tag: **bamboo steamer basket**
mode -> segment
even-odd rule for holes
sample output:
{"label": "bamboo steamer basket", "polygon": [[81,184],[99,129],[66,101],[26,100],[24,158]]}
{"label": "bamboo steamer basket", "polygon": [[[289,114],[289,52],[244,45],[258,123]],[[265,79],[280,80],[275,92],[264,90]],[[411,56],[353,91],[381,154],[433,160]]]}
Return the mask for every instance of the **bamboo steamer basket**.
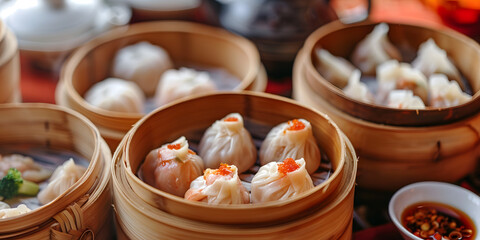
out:
{"label": "bamboo steamer basket", "polygon": [[315,90],[306,79],[305,67],[308,54],[303,48],[297,56],[294,67],[293,82],[293,97],[300,102],[319,110],[325,113],[334,120],[351,141],[360,159],[357,181],[358,187],[362,188],[385,191],[394,191],[410,183],[429,180],[436,181],[455,182],[472,172],[478,162],[479,147],[480,115],[476,115],[447,124],[415,127],[411,126],[397,126],[380,124],[360,119],[345,112],[333,105]]}
{"label": "bamboo steamer basket", "polygon": [[86,118],[78,113],[66,108],[50,104],[36,103],[25,103],[21,104],[0,104],[0,144],[28,144],[49,149],[60,149],[75,152],[89,161],[89,165],[85,173],[75,184],[62,194],[50,202],[40,207],[22,215],[5,219],[0,219],[0,239],[95,239],[109,239],[113,237],[113,217],[111,205],[110,167],[111,163],[111,152],[94,125]]}
{"label": "bamboo steamer basket", "polygon": [[[242,93],[234,93],[226,92],[219,94],[208,94],[198,98],[194,98],[158,109],[140,120],[126,137],[127,141],[123,149],[126,178],[129,184],[139,197],[151,205],[177,216],[208,222],[223,223],[242,223],[278,221],[298,215],[317,204],[330,195],[338,185],[342,174],[344,174],[343,167],[345,160],[345,141],[336,125],[327,117],[318,112],[302,107],[294,102],[268,94]],[[321,150],[325,152],[332,165],[333,171],[329,179],[309,191],[284,201],[254,204],[224,205],[211,205],[187,200],[159,190],[143,182],[136,174],[142,162],[150,151],[181,136],[185,136],[191,142],[199,142],[202,133],[216,121],[231,112],[238,112],[245,118],[267,126],[268,130],[280,123],[296,118],[303,118],[310,121],[314,135]],[[189,113],[189,117],[185,117],[185,113]],[[236,216],[232,220],[231,216]]]}
{"label": "bamboo steamer basket", "polygon": [[59,85],[56,90],[56,98],[57,104],[69,107],[87,116],[99,129],[102,135],[112,149],[114,149],[131,126],[143,116],[142,114],[114,112],[101,109],[88,104],[83,97],[86,91],[94,84],[109,76],[113,57],[117,50],[128,45],[141,41],[148,41],[164,48],[169,54],[176,67],[192,64],[198,66],[223,68],[241,81],[234,90],[246,90],[265,91],[267,79],[265,71],[260,62],[258,51],[250,41],[221,29],[191,22],[173,21],[158,21],[133,24],[112,30],[78,48],[66,61],[61,72]]}
{"label": "bamboo steamer basket", "polygon": [[346,96],[343,91],[326,80],[317,70],[318,61],[316,57],[315,48],[325,48],[336,56],[340,56],[348,59],[359,42],[367,36],[378,23],[368,21],[349,25],[345,25],[337,20],[318,29],[307,38],[304,44],[305,58],[303,70],[305,74],[305,79],[318,95],[320,95],[330,104],[352,116],[376,123],[400,126],[427,126],[445,124],[476,114],[480,109],[480,68],[476,67],[480,64],[480,45],[472,39],[455,31],[446,28],[438,29],[426,26],[421,26],[398,23],[389,23],[388,39],[403,52],[404,61],[411,62],[414,56],[408,56],[416,53],[420,45],[431,37],[440,48],[445,50],[452,61],[465,78],[459,86],[468,82],[473,93],[472,99],[464,104],[447,108],[438,108],[430,107],[418,110],[412,109],[396,109],[357,101]]}
{"label": "bamboo steamer basket", "polygon": [[[265,94],[243,92],[242,94],[226,93],[200,96],[182,101],[164,107],[141,119],[124,138],[117,149],[113,158],[112,173],[115,213],[118,239],[244,239],[248,238],[259,239],[275,239],[288,237],[294,239],[351,239],[352,233],[353,202],[357,160],[353,147],[345,136],[338,129],[334,131],[320,129],[333,124],[324,114],[303,107],[290,100]],[[242,115],[273,123],[277,123],[294,116],[292,115],[307,117],[309,112],[315,114],[317,118],[310,119],[316,135],[329,133],[330,142],[325,139],[320,141],[319,145],[331,144],[336,145],[334,138],[343,139],[342,147],[346,151],[341,151],[345,162],[341,169],[342,173],[336,176],[332,175],[329,180],[339,181],[336,187],[330,186],[324,191],[320,184],[314,192],[318,193],[328,191],[328,195],[309,207],[307,211],[290,216],[286,219],[280,219],[277,215],[296,206],[287,202],[276,201],[268,209],[265,205],[256,207],[251,204],[240,206],[229,206],[229,208],[198,203],[190,203],[181,198],[150,188],[138,180],[132,181],[133,173],[128,159],[133,150],[146,154],[151,147],[139,145],[129,151],[129,145],[135,144],[135,134],[140,132],[143,125],[148,126],[148,121],[158,121],[163,118],[179,120],[174,115],[202,107],[206,110],[205,114],[193,114],[195,121],[189,120],[194,126],[182,130],[189,131],[199,127],[205,129],[212,120],[224,115],[233,108],[244,111]],[[164,129],[153,134],[158,137],[173,139],[176,134]],[[147,146],[153,141],[158,141],[152,136],[143,135],[145,140],[140,143]],[[159,196],[153,205],[143,194],[152,195],[153,192]],[[181,203],[173,209],[167,208],[172,200]],[[296,199],[295,203],[304,204],[301,199],[312,193],[308,193]],[[182,208],[188,208],[190,212],[184,215]],[[147,191],[139,191],[138,187],[144,187]],[[276,215],[276,218],[267,219],[269,215]],[[271,108],[259,107],[268,104]],[[169,129],[179,129],[174,126],[169,126]],[[289,111],[278,111],[283,108]],[[322,151],[330,151],[323,147]],[[181,126],[188,122],[182,121]],[[207,108],[208,104],[214,106]],[[209,110],[216,107],[215,111]]]}
{"label": "bamboo steamer basket", "polygon": [[21,102],[20,79],[20,64],[17,41],[14,35],[6,26],[1,20],[0,22],[0,103],[12,103]]}

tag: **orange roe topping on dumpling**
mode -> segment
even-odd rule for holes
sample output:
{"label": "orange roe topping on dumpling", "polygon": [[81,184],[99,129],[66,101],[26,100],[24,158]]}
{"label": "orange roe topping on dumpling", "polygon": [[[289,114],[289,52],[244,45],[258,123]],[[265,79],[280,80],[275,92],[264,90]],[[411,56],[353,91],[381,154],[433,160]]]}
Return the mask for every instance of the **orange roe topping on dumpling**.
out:
{"label": "orange roe topping on dumpling", "polygon": [[289,128],[288,126],[287,130],[294,131],[301,130],[305,128],[305,124],[299,120],[297,119],[293,119],[295,120],[288,121]]}
{"label": "orange roe topping on dumpling", "polygon": [[231,166],[227,164],[221,163],[220,167],[217,169],[206,169],[204,173],[204,178],[205,180],[207,176],[213,174],[213,175],[224,176],[230,176],[233,174],[234,170]]}
{"label": "orange roe topping on dumpling", "polygon": [[292,158],[286,158],[283,162],[279,163],[277,163],[279,172],[285,175],[296,170],[301,167],[295,162],[296,161]]}
{"label": "orange roe topping on dumpling", "polygon": [[177,143],[179,144],[171,144],[167,145],[167,148],[171,150],[179,150],[181,148],[181,144]]}
{"label": "orange roe topping on dumpling", "polygon": [[238,118],[234,117],[230,117],[226,118],[222,121],[229,122],[237,122],[238,120]]}
{"label": "orange roe topping on dumpling", "polygon": [[193,151],[189,149],[188,148],[188,153],[192,155],[196,155],[197,154]]}

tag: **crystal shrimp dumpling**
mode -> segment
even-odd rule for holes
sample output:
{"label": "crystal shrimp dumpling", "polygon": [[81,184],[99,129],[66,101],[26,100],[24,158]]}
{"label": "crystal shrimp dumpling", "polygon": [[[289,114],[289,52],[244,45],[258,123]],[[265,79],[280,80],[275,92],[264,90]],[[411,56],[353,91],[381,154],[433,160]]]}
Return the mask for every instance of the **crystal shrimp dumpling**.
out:
{"label": "crystal shrimp dumpling", "polygon": [[300,194],[313,188],[314,186],[313,182],[305,167],[305,160],[302,158],[295,160],[291,158],[287,158],[282,162],[272,162],[262,166],[252,179],[251,186],[251,193],[252,203],[257,203],[280,200],[284,200]]}
{"label": "crystal shrimp dumpling", "polygon": [[149,152],[141,168],[141,176],[146,183],[160,190],[181,197],[183,197],[185,193],[189,188],[192,181],[202,174],[204,167],[203,160],[193,151],[189,149],[189,144],[185,137],[182,136],[174,142],[166,144]]}
{"label": "crystal shrimp dumpling", "polygon": [[257,156],[257,151],[250,134],[244,126],[243,117],[237,113],[232,113],[219,120],[206,130],[200,142],[199,149],[199,154],[204,161],[206,168],[219,168],[221,163],[235,165],[240,173],[245,171],[255,164]]}
{"label": "crystal shrimp dumpling", "polygon": [[218,169],[206,169],[204,175],[197,178],[192,182],[189,190],[185,194],[185,199],[195,201],[205,202],[209,204],[245,204],[250,203],[250,197],[248,192],[241,182],[238,176],[238,170],[235,165],[221,164]]}
{"label": "crystal shrimp dumpling", "polygon": [[282,161],[287,158],[293,158],[295,159],[304,158],[306,163],[306,168],[309,174],[314,173],[320,165],[321,159],[320,151],[312,132],[312,127],[309,121],[302,119],[295,119],[290,121],[282,123],[276,126],[270,131],[261,145],[259,157],[262,166],[270,162],[277,162]]}

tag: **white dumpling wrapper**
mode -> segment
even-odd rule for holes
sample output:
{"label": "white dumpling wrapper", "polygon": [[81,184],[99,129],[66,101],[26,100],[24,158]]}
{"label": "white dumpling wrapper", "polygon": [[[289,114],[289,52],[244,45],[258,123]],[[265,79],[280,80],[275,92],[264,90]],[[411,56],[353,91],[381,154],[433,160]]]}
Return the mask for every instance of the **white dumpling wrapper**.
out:
{"label": "white dumpling wrapper", "polygon": [[417,96],[415,96],[411,90],[394,90],[389,93],[387,106],[392,108],[407,109],[425,109],[425,105],[421,98]]}
{"label": "white dumpling wrapper", "polygon": [[340,88],[344,88],[348,84],[349,78],[355,69],[353,65],[345,59],[341,57],[334,56],[328,51],[324,49],[316,49],[315,53],[319,61],[319,72],[323,77],[334,85]]}
{"label": "white dumpling wrapper", "polygon": [[117,78],[108,78],[95,84],[85,93],[85,100],[91,105],[110,111],[130,113],[144,113],[145,97],[143,92],[136,83]]}
{"label": "white dumpling wrapper", "polygon": [[163,74],[159,83],[158,84],[155,96],[156,105],[160,106],[178,99],[189,96],[195,94],[212,92],[216,90],[216,87],[208,72],[194,70],[194,69],[182,67],[178,70],[174,69],[170,69]]}
{"label": "white dumpling wrapper", "polygon": [[31,211],[25,204],[21,204],[14,208],[10,208],[0,209],[0,219],[4,219],[12,217],[21,215],[27,213]]}
{"label": "white dumpling wrapper", "polygon": [[282,123],[271,129],[262,143],[260,149],[259,157],[260,159],[260,165],[264,165],[270,162],[280,162],[287,158],[291,158],[295,159],[304,158],[306,163],[306,168],[309,174],[314,173],[320,165],[321,159],[320,151],[312,132],[311,123],[304,119],[297,119],[306,126],[300,130],[288,130],[290,121]]}
{"label": "white dumpling wrapper", "polygon": [[259,203],[280,200],[284,200],[294,196],[296,196],[313,188],[314,187],[313,182],[305,167],[305,160],[301,158],[295,161],[300,167],[295,171],[285,174],[279,171],[277,162],[272,162],[265,165],[260,168],[251,181],[251,197],[252,203]]}
{"label": "white dumpling wrapper", "polygon": [[47,179],[52,175],[52,171],[43,167],[37,163],[30,157],[19,154],[12,154],[10,155],[6,155],[4,156],[0,155],[0,179],[4,177],[7,173],[10,168],[14,168],[21,172],[22,178],[30,181],[38,183],[43,181]]}
{"label": "white dumpling wrapper", "polygon": [[462,104],[467,102],[473,97],[468,94],[463,92],[460,87],[456,81],[449,81],[446,75],[442,74],[432,74],[429,79],[429,86],[430,106],[439,108],[450,107]]}
{"label": "white dumpling wrapper", "polygon": [[[185,193],[189,188],[192,181],[203,173],[204,167],[203,161],[201,157],[189,149],[189,145],[187,139],[183,136],[173,142],[163,145],[159,148],[152,150],[147,156],[141,168],[141,177],[146,183],[160,190],[181,197],[183,197]],[[169,148],[169,145],[174,145],[181,146],[177,149]]]}
{"label": "white dumpling wrapper", "polygon": [[366,103],[370,103],[374,102],[374,98],[372,94],[373,93],[370,93],[368,88],[366,84],[360,81],[361,75],[361,74],[360,70],[356,69],[356,71],[355,69],[349,78],[348,83],[348,84],[343,90],[343,91],[347,96],[356,100],[361,101]]}
{"label": "white dumpling wrapper", "polygon": [[[225,163],[231,165],[235,165],[240,173],[244,172],[254,165],[257,157],[257,151],[250,134],[244,126],[243,117],[237,113],[232,113],[219,120],[206,130],[200,142],[198,151],[204,162],[206,168],[219,168],[221,163]],[[225,121],[225,119],[233,119],[231,118],[238,119],[235,121]]]}
{"label": "white dumpling wrapper", "polygon": [[376,100],[378,104],[384,104],[386,98],[392,90],[396,89],[400,89],[411,90],[413,94],[420,97],[423,102],[427,102],[428,98],[428,84],[426,76],[422,72],[418,70],[413,68],[410,64],[406,63],[400,63],[395,60],[390,60],[378,66],[377,70],[377,74],[376,78],[378,83],[377,100]]}
{"label": "white dumpling wrapper", "polygon": [[457,81],[460,85],[460,87],[464,89],[465,87],[462,82],[460,73],[453,63],[449,59],[446,51],[438,47],[433,39],[430,38],[425,42],[420,45],[417,56],[412,62],[412,66],[416,69],[420,70],[423,74],[429,77],[433,74],[438,73],[446,74],[448,78]]}
{"label": "white dumpling wrapper", "polygon": [[390,42],[388,38],[389,27],[385,22],[380,24],[376,25],[372,32],[367,35],[363,40],[359,42],[355,48],[352,56],[352,60],[353,64],[357,66],[363,73],[368,74],[374,74],[377,67],[384,62],[392,59],[401,60],[401,55],[398,49]]}
{"label": "white dumpling wrapper", "polygon": [[112,76],[118,78],[135,82],[147,96],[152,96],[155,92],[157,86],[161,76],[166,70],[173,68],[173,64],[166,50],[161,47],[144,41],[121,48],[117,53],[114,58],[112,70]]}
{"label": "white dumpling wrapper", "polygon": [[78,181],[82,176],[86,170],[86,168],[80,165],[75,164],[74,160],[71,157],[69,160],[64,162],[63,164],[56,168],[54,172],[50,178],[47,187],[39,192],[37,196],[38,199],[41,204],[46,204],[62,194]]}
{"label": "white dumpling wrapper", "polygon": [[210,171],[217,171],[210,169],[205,170],[205,175],[197,178],[191,183],[190,188],[185,194],[185,199],[195,201],[205,202],[209,204],[243,204],[250,203],[250,197],[248,192],[241,182],[238,176],[238,169],[233,165],[227,165],[226,167],[232,169],[232,173],[226,176],[222,175],[211,174]]}

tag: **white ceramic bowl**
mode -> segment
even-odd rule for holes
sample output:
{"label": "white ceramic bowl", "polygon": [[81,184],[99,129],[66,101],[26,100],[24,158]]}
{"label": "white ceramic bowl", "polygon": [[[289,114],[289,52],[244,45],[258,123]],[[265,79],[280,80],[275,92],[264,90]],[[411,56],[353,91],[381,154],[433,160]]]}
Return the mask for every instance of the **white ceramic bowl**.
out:
{"label": "white ceramic bowl", "polygon": [[464,188],[452,184],[440,182],[427,181],[410,184],[402,188],[395,193],[390,200],[388,209],[390,218],[405,240],[423,240],[420,238],[415,236],[402,226],[401,219],[402,212],[408,207],[419,202],[433,202],[442,203],[453,207],[463,212],[470,217],[473,222],[477,233],[476,234],[474,240],[480,240],[480,212],[480,197],[474,193]]}

